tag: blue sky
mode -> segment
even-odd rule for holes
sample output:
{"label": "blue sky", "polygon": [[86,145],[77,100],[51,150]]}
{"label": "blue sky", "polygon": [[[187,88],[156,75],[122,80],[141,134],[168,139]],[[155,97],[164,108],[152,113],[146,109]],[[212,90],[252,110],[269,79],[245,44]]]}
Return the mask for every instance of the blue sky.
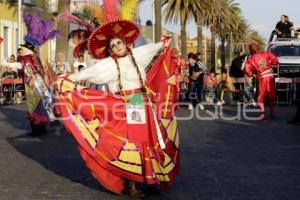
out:
{"label": "blue sky", "polygon": [[[235,0],[235,2],[239,3],[242,10],[243,14],[249,23],[251,24],[252,28],[258,31],[267,39],[272,29],[274,29],[276,23],[278,22],[281,15],[284,14],[289,16],[291,21],[294,22],[294,25],[300,25],[300,0]],[[152,0],[145,0],[141,3],[139,12],[143,25],[147,19],[152,19]],[[193,23],[189,23],[187,27],[188,34],[191,38],[196,36],[196,25]],[[179,26],[175,24],[167,24],[167,25],[163,23],[163,26],[170,30],[175,32],[179,32],[180,30]],[[209,34],[208,32],[205,34]]]}

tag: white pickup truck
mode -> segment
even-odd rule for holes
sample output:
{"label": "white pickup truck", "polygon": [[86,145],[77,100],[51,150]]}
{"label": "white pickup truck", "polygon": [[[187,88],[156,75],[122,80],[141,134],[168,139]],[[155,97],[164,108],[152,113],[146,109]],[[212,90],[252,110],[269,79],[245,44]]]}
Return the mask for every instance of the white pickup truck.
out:
{"label": "white pickup truck", "polygon": [[279,65],[276,74],[279,77],[288,77],[292,78],[296,77],[300,77],[300,41],[298,41],[298,38],[286,38],[282,40],[276,39],[278,40],[269,42],[267,50],[273,53],[277,56],[279,61]]}

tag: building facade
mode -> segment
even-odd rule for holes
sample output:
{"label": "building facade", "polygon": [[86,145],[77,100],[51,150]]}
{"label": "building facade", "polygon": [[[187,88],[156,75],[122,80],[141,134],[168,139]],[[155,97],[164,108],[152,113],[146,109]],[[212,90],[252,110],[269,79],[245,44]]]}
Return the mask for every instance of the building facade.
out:
{"label": "building facade", "polygon": [[[21,25],[22,29],[18,31],[18,0],[0,0],[0,37],[4,39],[0,45],[0,60],[1,62],[11,55],[13,54],[16,55],[19,44],[23,44],[23,40],[19,42],[19,34],[21,34],[21,39],[26,33],[26,28],[22,16]],[[39,11],[44,19],[50,19],[54,16],[51,15],[57,10],[57,4],[58,0],[23,0],[22,11]],[[39,49],[38,52],[43,62],[50,62],[53,60],[55,51],[55,40],[48,42]]]}

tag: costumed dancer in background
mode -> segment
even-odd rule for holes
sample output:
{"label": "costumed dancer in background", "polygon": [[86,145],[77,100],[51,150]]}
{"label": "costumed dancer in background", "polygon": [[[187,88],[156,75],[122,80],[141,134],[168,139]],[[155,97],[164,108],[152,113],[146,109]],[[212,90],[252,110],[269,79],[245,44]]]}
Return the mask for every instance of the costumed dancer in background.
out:
{"label": "costumed dancer in background", "polygon": [[[64,123],[67,129],[77,141],[80,153],[91,173],[104,187],[113,192],[121,195],[124,191],[133,197],[143,197],[144,194],[139,187],[139,183],[155,186],[161,189],[167,187],[179,172],[179,139],[177,125],[172,108],[177,99],[176,76],[177,60],[172,59],[172,49],[168,48],[170,37],[164,37],[163,42],[135,48],[130,48],[139,35],[139,28],[133,23],[125,19],[108,18],[108,21],[96,29],[88,39],[88,49],[91,56],[100,60],[94,65],[78,73],[57,81],[58,90],[60,94],[59,103]],[[87,81],[99,84],[108,83],[109,92],[87,89],[73,83]],[[108,3],[112,1],[103,1]]]}
{"label": "costumed dancer in background", "polygon": [[257,44],[253,43],[249,45],[249,49],[251,56],[247,58],[244,69],[246,75],[250,77],[255,74],[258,80],[259,88],[257,102],[261,112],[260,118],[263,119],[265,118],[265,110],[264,101],[267,97],[269,105],[270,111],[269,115],[271,119],[276,117],[274,107],[274,102],[276,95],[275,84],[275,80],[272,73],[272,68],[278,66],[278,60],[276,56],[270,52],[260,52]]}
{"label": "costumed dancer in background", "polygon": [[24,37],[25,43],[22,47],[22,55],[20,55],[19,60],[24,68],[25,80],[25,90],[27,106],[27,111],[28,117],[30,121],[32,130],[31,134],[34,135],[45,133],[46,129],[46,125],[55,119],[51,109],[52,98],[49,89],[50,84],[49,79],[47,72],[49,70],[44,70],[40,59],[35,51],[35,46],[40,46],[49,40],[54,38],[58,36],[58,31],[52,30],[53,26],[53,20],[49,20],[45,21],[40,18],[40,14],[37,12],[34,13],[26,12],[23,15],[24,19],[27,29],[27,33]]}

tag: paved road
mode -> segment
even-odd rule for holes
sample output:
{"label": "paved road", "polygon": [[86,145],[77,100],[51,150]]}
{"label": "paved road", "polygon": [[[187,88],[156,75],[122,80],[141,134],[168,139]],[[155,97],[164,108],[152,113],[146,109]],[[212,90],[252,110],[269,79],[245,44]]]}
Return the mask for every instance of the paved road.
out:
{"label": "paved road", "polygon": [[[284,122],[293,115],[293,108],[285,107],[279,107],[279,119],[262,121],[228,120],[220,119],[212,121],[198,120],[194,118],[188,121],[180,121],[179,126],[181,137],[182,156],[181,175],[173,182],[173,187],[159,194],[149,196],[145,199],[179,200],[183,199],[204,200],[300,200],[300,135],[299,126],[288,125]],[[72,138],[65,132],[64,128],[60,127],[49,129],[49,133],[41,137],[31,137],[25,135],[29,130],[29,125],[25,117],[24,105],[15,106],[0,106],[0,200],[11,200],[27,199],[34,200],[49,199],[58,200],[62,199],[73,200],[79,199],[102,200],[106,199],[119,200],[131,199],[126,196],[119,197],[106,191],[94,180],[85,168]],[[234,116],[234,108],[226,109],[226,116]],[[183,109],[178,112],[178,116],[188,116],[188,110]]]}

